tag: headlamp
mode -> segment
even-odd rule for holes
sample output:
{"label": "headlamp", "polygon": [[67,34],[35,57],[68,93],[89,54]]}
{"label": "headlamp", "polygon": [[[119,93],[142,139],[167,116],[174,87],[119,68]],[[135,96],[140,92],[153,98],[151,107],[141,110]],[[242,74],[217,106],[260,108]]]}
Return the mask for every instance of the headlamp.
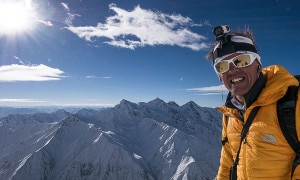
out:
{"label": "headlamp", "polygon": [[255,53],[257,53],[257,50],[253,42],[250,38],[242,36],[237,36],[229,34],[230,30],[230,29],[228,25],[221,25],[223,26],[218,26],[213,29],[213,32],[216,37],[217,44],[214,49],[213,52],[213,63],[215,63],[215,59],[219,57],[222,57],[226,55],[234,53],[238,51],[247,51]]}
{"label": "headlamp", "polygon": [[214,35],[216,36],[217,40],[221,40],[224,39],[223,36],[230,32],[230,27],[227,25],[223,25],[219,26],[216,26],[213,30]]}

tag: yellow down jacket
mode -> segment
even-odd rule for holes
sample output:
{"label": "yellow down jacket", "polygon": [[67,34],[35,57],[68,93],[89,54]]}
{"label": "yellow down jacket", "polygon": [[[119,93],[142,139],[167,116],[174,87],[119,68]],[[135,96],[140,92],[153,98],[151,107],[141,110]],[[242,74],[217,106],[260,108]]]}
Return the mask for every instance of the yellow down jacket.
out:
{"label": "yellow down jacket", "polygon": [[[262,90],[257,99],[246,110],[244,114],[244,119],[247,119],[252,109],[256,106],[261,106],[250,127],[244,142],[242,143],[237,170],[237,175],[239,180],[260,180],[264,179],[275,180],[287,180],[291,179],[291,173],[292,165],[295,155],[294,151],[290,147],[281,131],[277,117],[276,104],[279,99],[284,96],[289,86],[298,86],[299,82],[281,66],[274,65],[263,69],[262,72],[267,78],[265,86]],[[233,164],[235,158],[240,144],[240,134],[243,127],[237,110],[223,106],[218,109],[223,113],[223,121],[222,138],[228,137],[228,141],[223,146],[221,152],[220,165],[218,173],[217,180],[228,180],[229,178],[230,168]],[[300,139],[300,91],[298,91],[298,98],[296,106],[296,126],[298,134],[298,139]],[[298,167],[295,172],[293,179],[300,179]],[[225,116],[230,117],[226,120]]]}

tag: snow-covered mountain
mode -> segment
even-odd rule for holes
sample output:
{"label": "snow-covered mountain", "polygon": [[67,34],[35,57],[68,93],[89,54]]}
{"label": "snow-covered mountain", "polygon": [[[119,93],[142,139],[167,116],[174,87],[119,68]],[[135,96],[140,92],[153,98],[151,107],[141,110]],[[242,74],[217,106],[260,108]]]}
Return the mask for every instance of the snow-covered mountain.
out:
{"label": "snow-covered mountain", "polygon": [[161,180],[174,179],[213,179],[217,171],[219,159],[221,128],[221,114],[214,108],[201,107],[193,102],[180,106],[173,102],[166,103],[158,98],[147,103],[141,103],[137,104],[124,100],[114,107],[104,110],[82,109],[73,114],[62,110],[51,113],[42,113],[27,115],[10,115],[6,117],[0,118],[0,179],[30,180],[83,179],[120,179],[125,180],[156,179]]}
{"label": "snow-covered mountain", "polygon": [[[66,111],[74,113],[75,112],[84,107],[76,106],[51,106],[33,107],[10,107],[0,106],[0,118],[15,114],[21,115],[25,114],[44,113],[50,113],[54,112],[58,110],[64,109]],[[97,110],[101,110],[105,109],[105,107],[89,107]]]}
{"label": "snow-covered mountain", "polygon": [[3,117],[4,117],[11,114],[29,114],[41,112],[46,112],[40,109],[42,108],[32,108],[16,107],[0,107],[0,118]]}

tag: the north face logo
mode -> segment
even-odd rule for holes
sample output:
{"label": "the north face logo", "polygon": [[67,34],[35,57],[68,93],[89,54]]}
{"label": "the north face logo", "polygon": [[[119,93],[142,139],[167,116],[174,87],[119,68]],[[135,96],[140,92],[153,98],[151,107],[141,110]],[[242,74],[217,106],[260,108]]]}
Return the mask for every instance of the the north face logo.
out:
{"label": "the north face logo", "polygon": [[269,134],[263,134],[265,135],[261,135],[260,137],[262,141],[272,143],[276,143],[277,141],[275,137],[273,135]]}

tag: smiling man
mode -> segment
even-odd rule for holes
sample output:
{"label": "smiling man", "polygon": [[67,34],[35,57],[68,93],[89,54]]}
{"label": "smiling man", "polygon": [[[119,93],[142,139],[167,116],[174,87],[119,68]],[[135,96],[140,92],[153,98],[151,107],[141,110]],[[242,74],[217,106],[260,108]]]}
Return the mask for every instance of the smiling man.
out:
{"label": "smiling man", "polygon": [[[298,80],[281,66],[273,65],[262,69],[262,62],[257,50],[251,31],[246,29],[243,33],[231,32],[228,26],[218,26],[213,30],[216,37],[216,44],[207,55],[207,59],[212,59],[214,70],[229,92],[225,105],[219,109],[223,114],[222,145],[220,164],[217,180],[240,179],[268,179],[277,180],[300,179],[298,169],[293,173],[292,167],[296,154],[283,135],[277,114],[277,101],[286,95],[290,87],[295,87],[295,95],[300,96],[300,92],[298,88],[299,84]],[[300,133],[300,118],[300,102],[298,99],[295,106],[296,128],[298,132],[298,140]]]}

